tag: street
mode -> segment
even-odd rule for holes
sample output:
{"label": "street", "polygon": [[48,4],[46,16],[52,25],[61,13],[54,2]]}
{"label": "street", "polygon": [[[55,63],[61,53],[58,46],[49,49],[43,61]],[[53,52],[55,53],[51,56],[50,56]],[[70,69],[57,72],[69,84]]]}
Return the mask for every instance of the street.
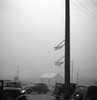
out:
{"label": "street", "polygon": [[46,94],[27,94],[27,96],[28,96],[30,100],[54,100],[56,99],[52,96],[51,95],[50,93]]}

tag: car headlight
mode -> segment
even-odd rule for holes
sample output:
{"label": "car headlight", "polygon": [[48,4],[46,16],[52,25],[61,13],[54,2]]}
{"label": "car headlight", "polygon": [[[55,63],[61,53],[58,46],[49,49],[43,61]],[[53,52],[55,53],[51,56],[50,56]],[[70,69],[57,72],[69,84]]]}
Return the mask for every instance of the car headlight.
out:
{"label": "car headlight", "polygon": [[82,100],[83,96],[83,94],[79,93],[75,93],[77,94],[73,97],[77,100]]}
{"label": "car headlight", "polygon": [[25,92],[25,90],[22,90],[21,93],[24,94]]}
{"label": "car headlight", "polygon": [[81,94],[76,94],[76,97],[79,97],[80,95]]}

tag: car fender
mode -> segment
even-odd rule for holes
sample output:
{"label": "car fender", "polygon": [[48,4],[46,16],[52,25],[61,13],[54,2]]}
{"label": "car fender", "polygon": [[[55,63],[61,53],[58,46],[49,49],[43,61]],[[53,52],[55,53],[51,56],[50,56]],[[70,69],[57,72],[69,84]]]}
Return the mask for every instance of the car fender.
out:
{"label": "car fender", "polygon": [[29,100],[29,98],[25,95],[21,95],[19,96],[14,100]]}

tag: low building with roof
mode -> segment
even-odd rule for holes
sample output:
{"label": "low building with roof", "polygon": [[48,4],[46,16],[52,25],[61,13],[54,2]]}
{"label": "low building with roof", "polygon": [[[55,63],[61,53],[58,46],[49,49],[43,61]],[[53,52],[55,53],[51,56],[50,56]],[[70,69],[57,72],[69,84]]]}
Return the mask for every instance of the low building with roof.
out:
{"label": "low building with roof", "polygon": [[58,73],[46,73],[41,76],[40,77],[40,81],[45,83],[49,85],[53,85],[53,86],[57,83],[63,83],[63,77]]}

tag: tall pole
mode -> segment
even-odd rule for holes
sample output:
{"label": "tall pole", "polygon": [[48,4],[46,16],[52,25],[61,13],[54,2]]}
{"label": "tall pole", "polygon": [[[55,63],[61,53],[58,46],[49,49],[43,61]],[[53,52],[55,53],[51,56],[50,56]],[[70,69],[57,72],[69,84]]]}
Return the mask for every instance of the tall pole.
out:
{"label": "tall pole", "polygon": [[64,63],[65,67],[64,65],[65,69],[65,94],[64,92],[65,97],[64,100],[70,100],[70,17],[69,12],[70,14],[69,9],[69,0],[66,0],[65,4],[66,6],[65,19],[65,65]]}
{"label": "tall pole", "polygon": [[72,84],[73,82],[73,61],[71,61],[72,66],[71,64],[72,68]]}
{"label": "tall pole", "polygon": [[19,66],[17,66],[17,81],[19,81]]}
{"label": "tall pole", "polygon": [[77,73],[77,85],[79,82],[79,73]]}

